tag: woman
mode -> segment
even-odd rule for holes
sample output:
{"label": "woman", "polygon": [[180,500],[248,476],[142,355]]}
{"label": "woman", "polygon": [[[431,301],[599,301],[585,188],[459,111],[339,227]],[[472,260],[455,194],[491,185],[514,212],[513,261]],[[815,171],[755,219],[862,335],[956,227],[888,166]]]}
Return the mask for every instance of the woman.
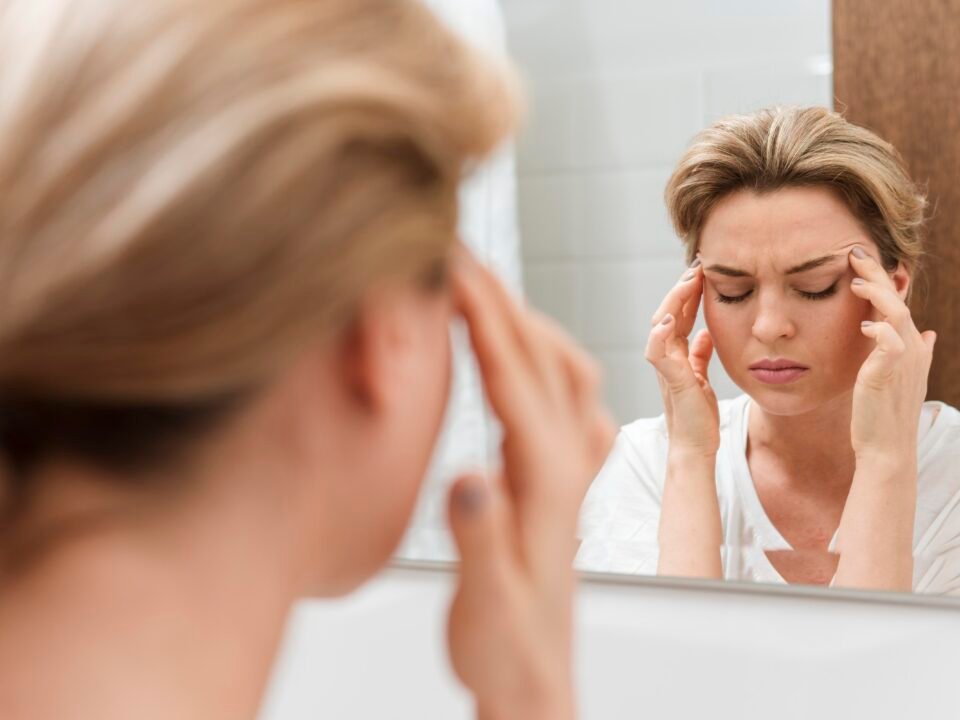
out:
{"label": "woman", "polygon": [[503,472],[495,482],[464,476],[454,488],[449,514],[462,557],[461,578],[449,621],[452,664],[486,717],[570,718],[571,547],[579,502],[610,438],[591,364],[542,318],[518,306],[455,242],[457,186],[463,172],[511,132],[515,112],[508,79],[451,37],[414,0],[149,0],[4,0],[0,5],[0,435],[4,463],[0,558],[0,717],[15,718],[254,718],[288,610],[299,596],[348,593],[384,565],[401,535],[440,425],[449,375],[448,322],[455,312],[466,319],[494,408],[505,426]]}
{"label": "woman", "polygon": [[[766,110],[721,121],[698,135],[668,182],[666,200],[675,226],[685,245],[690,266],[653,316],[646,354],[658,373],[666,412],[661,418],[637,421],[623,428],[612,454],[588,494],[582,525],[581,566],[604,569],[691,576],[960,594],[960,472],[960,413],[950,406],[924,402],[935,334],[916,329],[906,303],[919,269],[925,200],[907,175],[895,150],[875,135],[820,107]],[[713,348],[731,378],[746,395],[718,404],[706,375]],[[688,343],[702,299],[706,326]]]}

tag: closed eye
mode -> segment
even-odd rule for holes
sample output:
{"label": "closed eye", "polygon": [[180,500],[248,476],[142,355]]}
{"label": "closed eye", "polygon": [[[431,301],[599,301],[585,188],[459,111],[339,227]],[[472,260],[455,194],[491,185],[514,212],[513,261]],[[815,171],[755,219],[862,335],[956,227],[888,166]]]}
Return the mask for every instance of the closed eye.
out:
{"label": "closed eye", "polygon": [[[822,291],[814,292],[799,290],[796,292],[802,297],[809,300],[820,300],[828,298],[832,296],[837,292],[839,285],[839,279],[834,284]],[[722,303],[731,304],[741,303],[750,297],[753,293],[753,288],[742,294],[733,296],[717,293],[717,301]]]}
{"label": "closed eye", "polygon": [[818,300],[825,299],[834,295],[837,291],[839,285],[839,281],[834,283],[834,284],[822,291],[816,292],[810,292],[799,290],[797,290],[798,294],[807,299],[814,300]]}
{"label": "closed eye", "polygon": [[745,300],[754,293],[752,288],[746,292],[737,296],[732,296],[724,295],[718,292],[716,298],[718,302],[731,304],[743,302]]}

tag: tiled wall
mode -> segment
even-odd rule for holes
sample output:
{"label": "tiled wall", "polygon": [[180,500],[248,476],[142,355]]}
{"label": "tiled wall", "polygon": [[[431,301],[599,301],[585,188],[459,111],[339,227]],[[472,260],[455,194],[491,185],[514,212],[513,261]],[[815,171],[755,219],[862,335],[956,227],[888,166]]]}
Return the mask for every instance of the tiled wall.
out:
{"label": "tiled wall", "polygon": [[[682,251],[670,227],[662,201],[663,188],[673,166],[693,135],[711,121],[728,113],[750,111],[773,103],[832,105],[830,0],[502,0],[510,50],[524,77],[531,100],[531,115],[518,149],[519,203],[525,287],[530,301],[558,319],[599,358],[606,372],[607,399],[620,422],[662,412],[655,376],[642,357],[650,317],[683,268]],[[715,361],[712,373],[719,396],[728,398],[738,392]]]}

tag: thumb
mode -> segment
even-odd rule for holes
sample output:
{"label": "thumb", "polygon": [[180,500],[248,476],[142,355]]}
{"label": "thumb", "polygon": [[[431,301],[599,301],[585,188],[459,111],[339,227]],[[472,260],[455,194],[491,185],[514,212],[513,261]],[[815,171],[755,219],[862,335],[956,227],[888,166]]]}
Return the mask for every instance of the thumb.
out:
{"label": "thumb", "polygon": [[482,583],[490,582],[502,571],[507,555],[505,551],[506,540],[504,534],[507,528],[502,516],[505,511],[492,486],[480,474],[468,474],[457,479],[450,490],[448,510],[449,522],[461,561],[460,573],[462,584],[468,585],[478,581]]}
{"label": "thumb", "polygon": [[708,379],[708,370],[714,347],[711,335],[708,330],[703,329],[699,331],[691,345],[689,353],[689,361],[695,373],[705,379]]}
{"label": "thumb", "polygon": [[929,350],[933,351],[935,344],[937,340],[937,332],[930,330],[920,333],[922,338],[926,344]]}

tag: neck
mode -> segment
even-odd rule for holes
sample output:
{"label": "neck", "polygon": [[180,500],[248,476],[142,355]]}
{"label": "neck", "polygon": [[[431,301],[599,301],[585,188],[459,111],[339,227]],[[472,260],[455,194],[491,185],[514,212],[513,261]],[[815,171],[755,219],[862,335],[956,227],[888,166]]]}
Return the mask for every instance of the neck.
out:
{"label": "neck", "polygon": [[809,412],[797,415],[776,415],[766,411],[755,402],[751,402],[748,426],[748,453],[761,451],[775,455],[783,466],[798,470],[790,475],[796,483],[812,477],[819,483],[829,479],[834,484],[851,485],[855,468],[855,457],[851,442],[852,390]]}
{"label": "neck", "polygon": [[[294,555],[288,499],[276,490],[282,483],[263,482],[283,469],[264,465],[262,452],[232,457],[223,467],[210,462],[198,477],[150,477],[151,488],[165,487],[162,502],[157,490],[118,491],[118,481],[72,467],[50,467],[36,484],[49,490],[50,503],[39,497],[21,536],[25,559],[11,568],[0,596],[0,626],[23,629],[0,641],[0,678],[24,698],[48,697],[49,712],[37,712],[37,703],[30,699],[31,717],[58,717],[70,714],[112,717],[104,708],[137,706],[143,717],[255,718],[292,603],[304,592],[302,561]],[[60,670],[56,688],[39,689],[35,683],[51,681],[22,667],[23,652],[43,657]],[[104,676],[121,678],[117,684],[97,682]]]}

